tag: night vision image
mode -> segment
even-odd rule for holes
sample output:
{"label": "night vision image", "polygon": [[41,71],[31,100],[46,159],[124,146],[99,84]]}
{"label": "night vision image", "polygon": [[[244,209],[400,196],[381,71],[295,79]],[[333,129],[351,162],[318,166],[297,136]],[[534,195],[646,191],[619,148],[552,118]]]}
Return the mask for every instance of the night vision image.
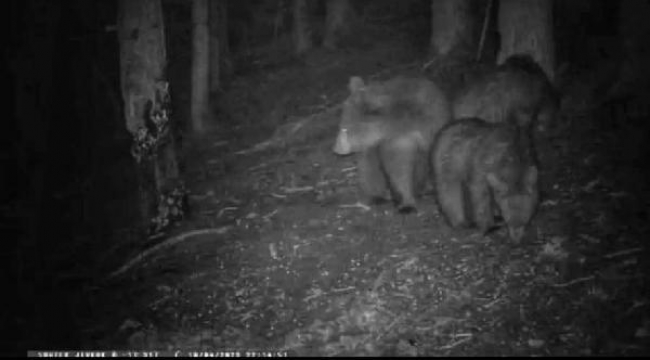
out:
{"label": "night vision image", "polygon": [[9,26],[4,55],[10,110],[1,132],[0,218],[5,269],[2,356],[262,356],[650,356],[650,244],[650,66],[650,0],[9,0],[5,23]]}

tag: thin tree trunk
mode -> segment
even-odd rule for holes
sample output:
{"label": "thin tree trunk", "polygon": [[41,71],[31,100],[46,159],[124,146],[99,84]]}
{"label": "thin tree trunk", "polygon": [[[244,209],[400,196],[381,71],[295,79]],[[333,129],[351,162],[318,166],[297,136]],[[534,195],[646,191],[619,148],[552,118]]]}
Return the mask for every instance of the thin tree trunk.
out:
{"label": "thin tree trunk", "polygon": [[209,75],[209,54],[208,15],[208,0],[193,0],[192,7],[193,38],[192,65],[192,73],[191,112],[193,131],[197,133],[203,133],[205,126],[205,118],[208,113]]}
{"label": "thin tree trunk", "polygon": [[476,21],[474,11],[474,1],[470,0],[431,0],[432,19],[431,42],[430,54],[433,56],[443,56],[445,57],[450,55],[471,56],[475,53],[475,47],[477,31]]}
{"label": "thin tree trunk", "polygon": [[348,33],[351,19],[351,12],[352,10],[350,6],[349,0],[329,0],[326,4],[326,9],[325,34],[323,44],[327,49],[334,49],[338,46],[340,39]]}
{"label": "thin tree trunk", "polygon": [[214,94],[220,90],[221,86],[220,70],[221,66],[220,52],[222,39],[221,36],[221,10],[222,12],[220,1],[209,1],[209,37],[210,77],[210,93]]}
{"label": "thin tree trunk", "polygon": [[273,36],[273,42],[277,42],[279,35],[284,23],[288,12],[290,12],[286,10],[289,8],[287,0],[277,0],[277,8],[275,16],[273,21],[274,25]]}
{"label": "thin tree trunk", "polygon": [[293,20],[294,27],[295,49],[296,54],[301,55],[310,50],[313,46],[313,42],[311,36],[310,16],[309,15],[307,0],[294,0],[293,8],[294,22]]}
{"label": "thin tree trunk", "polygon": [[538,62],[552,82],[554,81],[555,51],[553,31],[552,0],[500,0],[499,19],[498,19],[501,38],[501,49],[498,56],[498,62],[502,63],[507,57],[517,53],[528,53]]}
{"label": "thin tree trunk", "polygon": [[485,10],[483,16],[483,21],[479,43],[476,57],[476,61],[479,62],[482,60],[483,54],[485,50],[485,45],[490,42],[489,39],[490,36],[489,31],[492,18],[492,9],[494,4],[494,0],[487,0],[486,3]]}
{"label": "thin tree trunk", "polygon": [[219,52],[220,58],[220,69],[221,83],[225,82],[232,72],[232,66],[230,58],[229,32],[228,29],[228,8],[229,0],[220,0],[218,2],[220,10],[219,12],[220,18],[219,24],[220,40],[220,48]]}

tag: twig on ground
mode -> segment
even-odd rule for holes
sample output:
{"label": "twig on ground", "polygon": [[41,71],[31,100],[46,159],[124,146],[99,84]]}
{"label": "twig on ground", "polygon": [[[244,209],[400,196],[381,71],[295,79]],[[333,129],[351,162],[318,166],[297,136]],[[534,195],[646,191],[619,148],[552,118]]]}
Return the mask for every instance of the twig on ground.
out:
{"label": "twig on ground", "polygon": [[639,252],[644,250],[643,247],[638,247],[636,248],[626,249],[605,255],[602,257],[609,259],[616,257],[627,255],[634,253]]}
{"label": "twig on ground", "polygon": [[223,227],[197,230],[186,232],[170,238],[144,251],[139,254],[115,271],[108,275],[107,279],[113,278],[125,272],[135,265],[140,262],[153,253],[162,249],[179,243],[187,239],[195,236],[217,234],[221,235],[230,230],[231,226],[225,226]]}
{"label": "twig on ground", "polygon": [[314,187],[312,186],[305,186],[301,187],[283,187],[283,190],[287,193],[292,194],[290,193],[306,192],[314,190]]}
{"label": "twig on ground", "polygon": [[563,287],[567,287],[575,284],[592,280],[595,278],[592,274],[591,276],[588,276],[580,278],[575,279],[565,283],[557,284],[553,284],[554,287],[562,288]]}
{"label": "twig on ground", "polygon": [[238,209],[238,207],[226,207],[222,209],[218,212],[218,213],[217,217],[221,217],[226,211],[233,211]]}
{"label": "twig on ground", "polygon": [[440,347],[439,350],[447,350],[451,349],[471,340],[474,336],[471,334],[457,334],[456,336],[460,337],[464,337],[464,338],[447,345]]}
{"label": "twig on ground", "polygon": [[345,208],[359,208],[365,211],[367,211],[371,210],[371,207],[360,202],[358,202],[354,204],[347,204],[341,205],[338,207]]}

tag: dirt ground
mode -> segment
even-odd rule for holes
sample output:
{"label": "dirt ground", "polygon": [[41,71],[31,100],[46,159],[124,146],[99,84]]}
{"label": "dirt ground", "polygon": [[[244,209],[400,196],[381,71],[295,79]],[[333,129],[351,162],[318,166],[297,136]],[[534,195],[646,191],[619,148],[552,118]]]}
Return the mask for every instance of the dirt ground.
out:
{"label": "dirt ground", "polygon": [[649,234],[648,180],[642,170],[647,149],[648,112],[637,98],[627,99],[627,118],[622,117],[623,105],[601,107],[591,95],[593,73],[578,74],[566,83],[559,124],[537,140],[543,188],[542,202],[530,236],[518,246],[509,242],[504,229],[483,237],[475,230],[452,230],[444,223],[431,193],[422,198],[416,215],[399,215],[391,205],[367,207],[357,188],[354,157],[338,157],[331,152],[338,125],[338,105],[347,95],[347,81],[351,75],[380,78],[417,71],[423,64],[393,41],[361,51],[318,52],[301,62],[269,67],[236,78],[220,101],[208,135],[184,139],[187,183],[192,213],[164,235],[180,241],[149,254],[123,273],[93,291],[95,318],[89,322],[85,341],[90,348],[228,350],[285,350],[294,355],[498,356],[650,355],[650,309],[645,237]]}

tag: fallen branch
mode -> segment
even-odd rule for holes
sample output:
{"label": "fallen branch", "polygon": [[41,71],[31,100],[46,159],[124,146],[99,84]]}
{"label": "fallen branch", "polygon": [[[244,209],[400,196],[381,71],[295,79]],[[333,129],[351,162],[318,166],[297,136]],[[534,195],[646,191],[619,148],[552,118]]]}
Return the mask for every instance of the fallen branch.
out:
{"label": "fallen branch", "polygon": [[312,186],[305,186],[301,187],[284,187],[282,188],[285,192],[290,194],[293,193],[306,192],[314,190],[314,187]]}
{"label": "fallen branch", "polygon": [[252,171],[251,172],[265,167],[269,165],[266,163],[262,163],[260,164],[259,164],[249,168],[248,171]]}
{"label": "fallen branch", "polygon": [[499,297],[482,306],[485,309],[489,309],[500,302],[504,300],[502,297]]}
{"label": "fallen branch", "polygon": [[347,286],[349,287],[333,289],[329,292],[330,294],[337,293],[346,292],[354,290],[356,290],[356,287],[352,286]]}
{"label": "fallen branch", "polygon": [[424,71],[436,62],[437,58],[435,58],[431,60],[422,65],[421,70],[422,71]]}
{"label": "fallen branch", "polygon": [[219,228],[213,228],[189,231],[170,238],[144,251],[139,254],[115,271],[108,275],[107,279],[113,278],[125,272],[135,265],[140,262],[153,253],[162,249],[179,243],[191,237],[203,235],[218,234],[223,234],[230,230],[231,226],[226,226]]}
{"label": "fallen branch", "polygon": [[585,282],[591,280],[593,280],[595,277],[593,275],[585,277],[579,278],[578,278],[568,282],[559,284],[553,284],[554,287],[562,288],[563,287],[567,287],[581,282]]}
{"label": "fallen branch", "polygon": [[269,220],[269,218],[275,215],[275,214],[280,210],[276,209],[275,210],[261,217],[265,220]]}
{"label": "fallen branch", "polygon": [[447,350],[451,349],[471,340],[472,340],[473,336],[472,334],[458,334],[455,336],[460,337],[465,337],[462,339],[454,342],[444,346],[437,348],[440,350]]}
{"label": "fallen branch", "polygon": [[379,334],[378,335],[375,339],[375,341],[379,341],[382,337],[389,333],[398,323],[400,323],[405,319],[405,315],[400,315],[399,317],[395,318],[387,328]]}
{"label": "fallen branch", "polygon": [[342,104],[336,104],[329,107],[326,107],[319,112],[309,115],[299,119],[282,125],[276,129],[270,138],[250,148],[239,151],[234,154],[239,155],[243,155],[261,151],[271,147],[281,147],[286,145],[297,138],[302,138],[312,136],[316,133],[320,133],[328,131],[328,127],[322,127],[326,124],[329,124],[330,119],[332,118],[330,114],[334,114]]}
{"label": "fallen branch", "polygon": [[274,146],[278,146],[284,143],[307,125],[314,118],[314,114],[298,121],[283,125],[277,129],[271,138],[259,143],[248,149],[242,150],[235,153],[237,155],[243,155],[261,151]]}
{"label": "fallen branch", "polygon": [[371,291],[372,293],[376,293],[379,288],[382,285],[386,282],[386,279],[388,275],[388,271],[387,270],[383,270],[375,280]]}
{"label": "fallen branch", "polygon": [[235,155],[243,155],[255,152],[261,151],[267,148],[268,148],[274,144],[274,140],[268,140],[261,143],[259,143],[250,148],[236,152],[235,151]]}
{"label": "fallen branch", "polygon": [[360,202],[356,202],[358,203],[352,204],[341,205],[338,207],[345,208],[360,208],[365,211],[367,211],[371,210],[371,207]]}
{"label": "fallen branch", "polygon": [[329,296],[335,294],[356,290],[356,287],[352,286],[349,286],[349,287],[337,289],[333,289],[328,292],[325,292],[319,289],[313,294],[308,296],[302,300],[305,301],[309,301],[315,298],[321,297],[324,296]]}
{"label": "fallen branch", "polygon": [[627,249],[612,253],[605,255],[604,258],[610,259],[616,257],[627,255],[638,252],[642,251],[643,249],[642,247],[639,247],[635,248]]}
{"label": "fallen branch", "polygon": [[223,207],[218,213],[217,217],[221,217],[226,211],[234,211],[238,209],[238,207]]}

